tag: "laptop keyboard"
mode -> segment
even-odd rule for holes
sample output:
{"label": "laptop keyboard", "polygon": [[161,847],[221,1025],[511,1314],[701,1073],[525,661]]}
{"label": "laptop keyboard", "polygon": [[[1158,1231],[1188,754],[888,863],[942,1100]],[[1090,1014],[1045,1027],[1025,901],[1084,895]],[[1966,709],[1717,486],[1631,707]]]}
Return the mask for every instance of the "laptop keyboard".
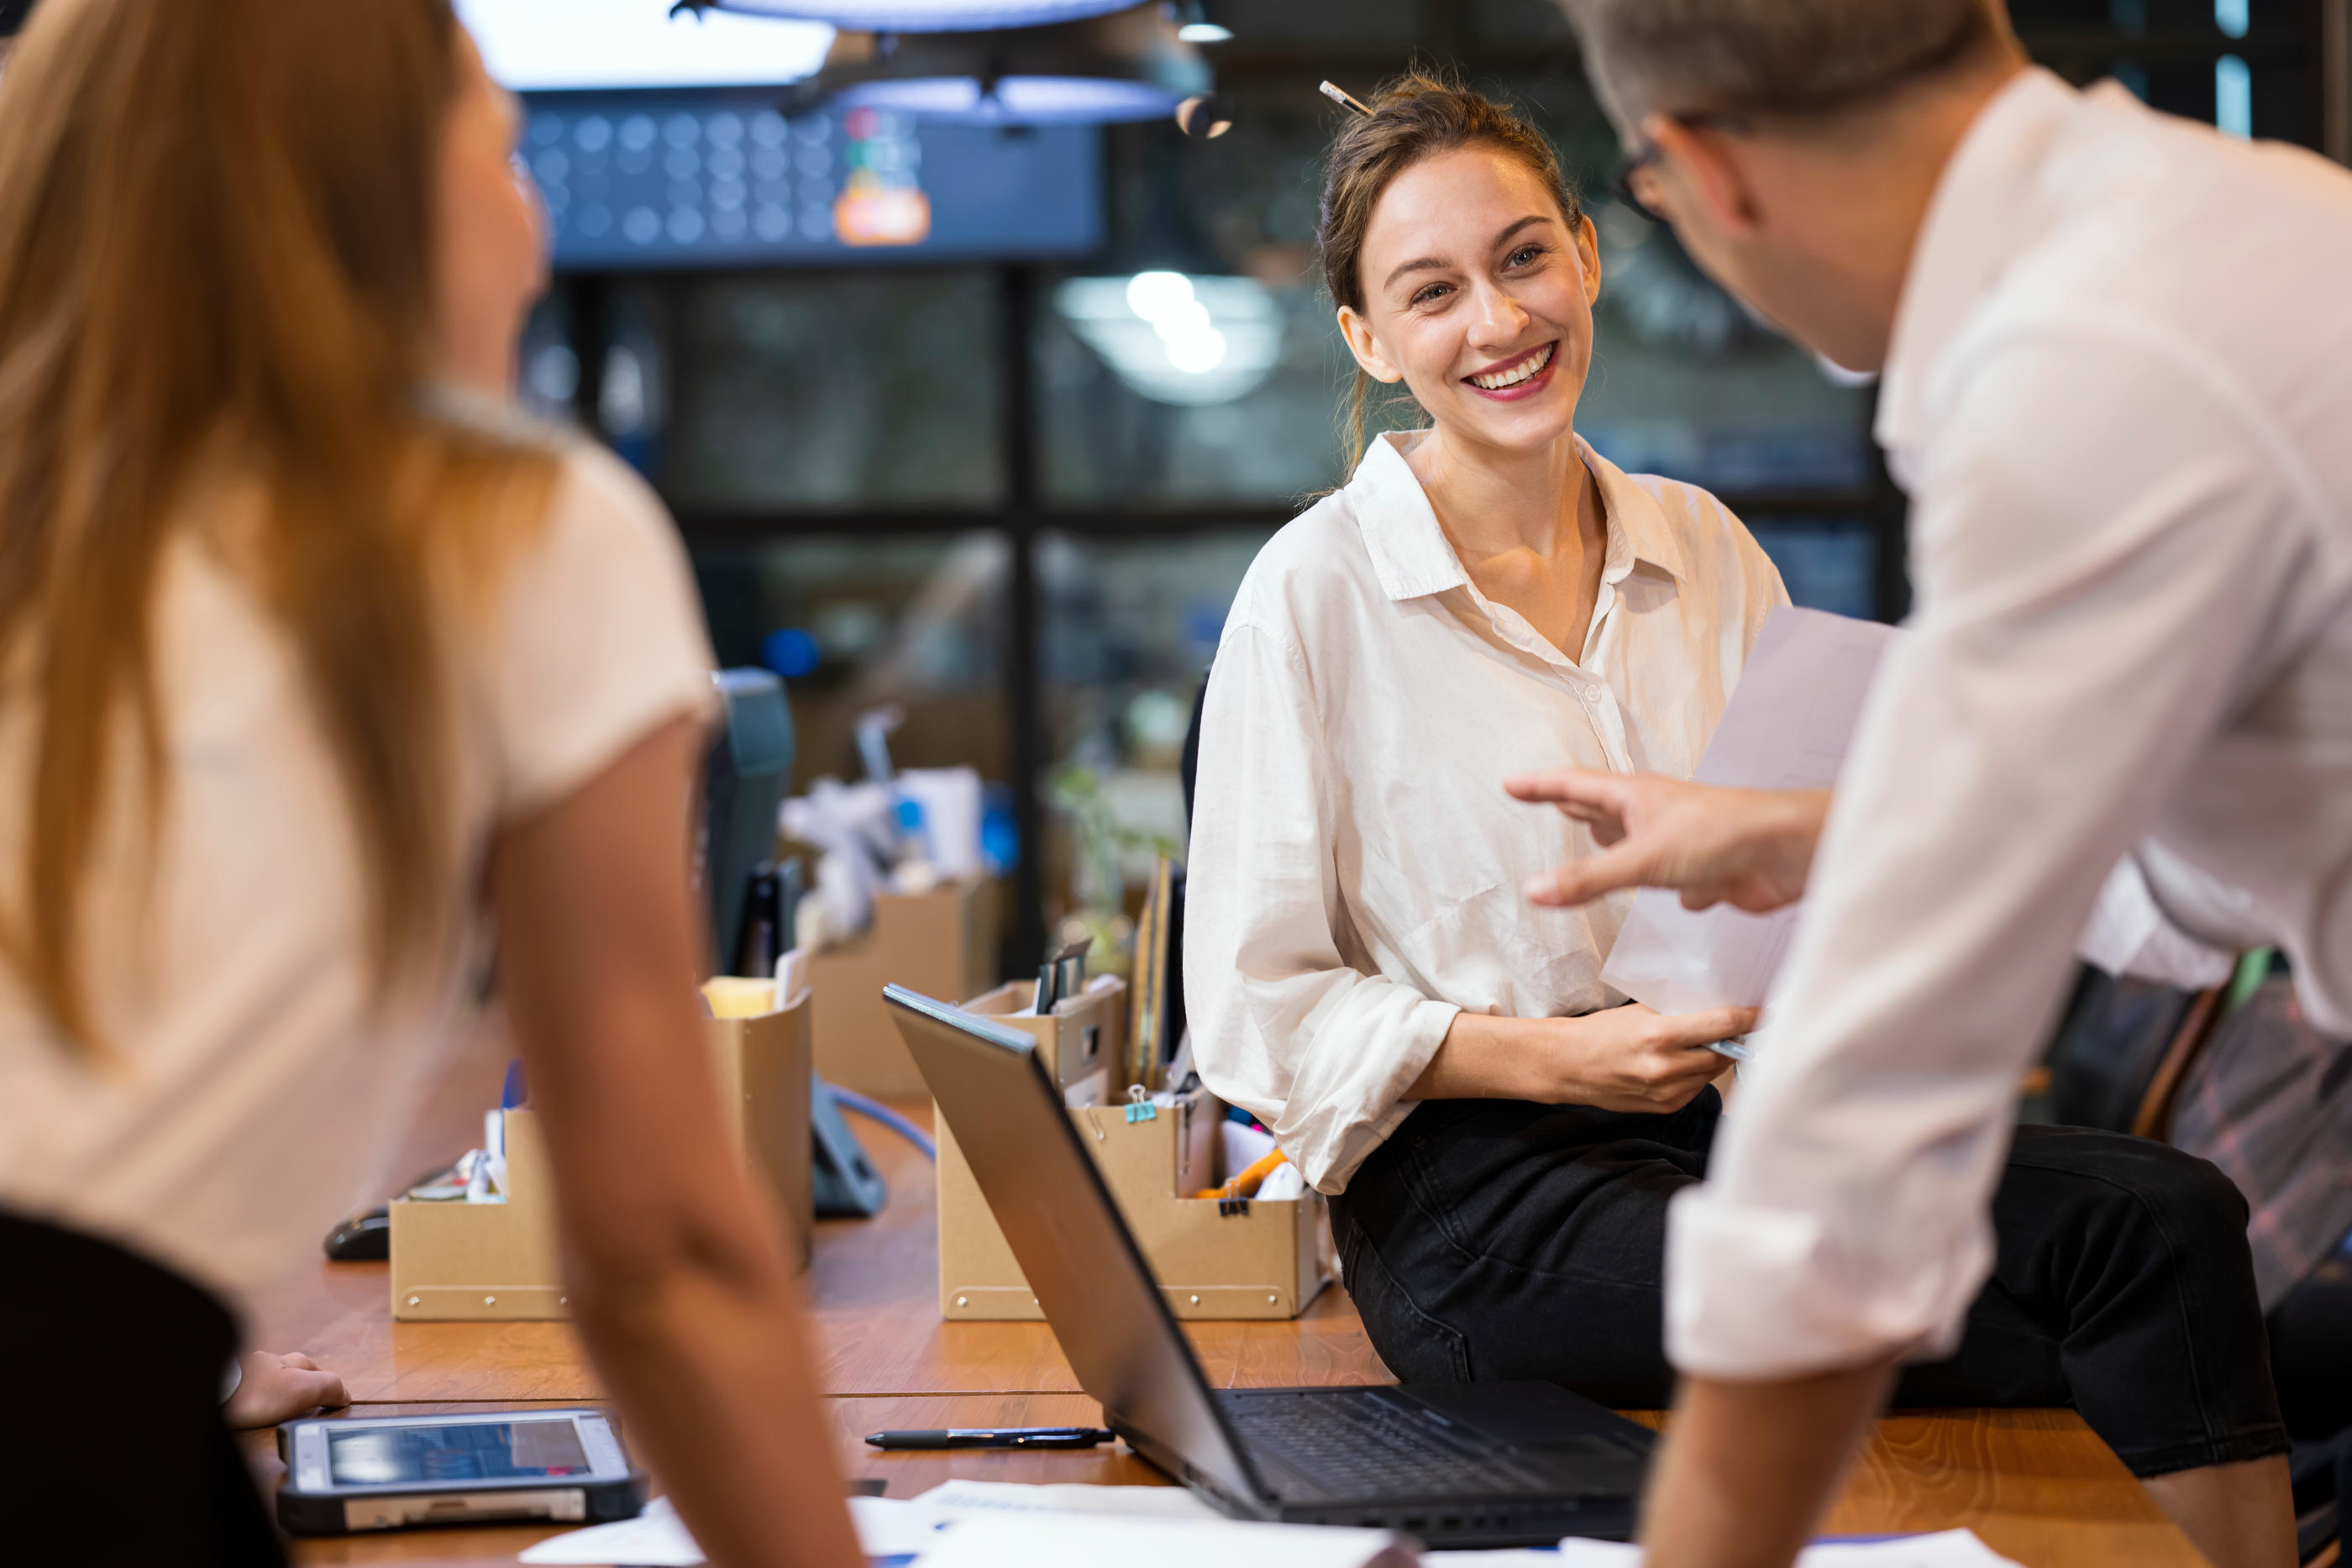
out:
{"label": "laptop keyboard", "polygon": [[1513,1452],[1466,1429],[1354,1391],[1326,1395],[1302,1394],[1228,1401],[1226,1412],[1246,1444],[1270,1455],[1337,1495],[1477,1495],[1545,1488],[1549,1479],[1513,1457]]}

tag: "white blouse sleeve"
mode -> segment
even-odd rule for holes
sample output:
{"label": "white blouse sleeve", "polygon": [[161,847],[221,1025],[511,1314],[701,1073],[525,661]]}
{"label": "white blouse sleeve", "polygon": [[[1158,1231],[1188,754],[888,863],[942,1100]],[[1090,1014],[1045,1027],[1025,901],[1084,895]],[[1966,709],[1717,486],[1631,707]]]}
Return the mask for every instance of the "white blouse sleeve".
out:
{"label": "white blouse sleeve", "polygon": [[488,661],[486,685],[499,821],[524,817],[571,794],[658,727],[679,716],[707,717],[714,711],[713,660],[690,568],[667,511],[635,473],[602,449],[582,446],[566,454],[542,536],[515,568],[503,591]]}
{"label": "white blouse sleeve", "polygon": [[1347,963],[1339,932],[1346,917],[1335,867],[1330,766],[1307,673],[1299,652],[1264,629],[1243,625],[1227,635],[1211,676],[1203,717],[1189,861],[1184,977],[1195,1059],[1204,1082],[1218,1095],[1262,1118],[1309,1181],[1327,1193],[1343,1190],[1347,1175],[1414,1106],[1399,1100],[1433,1058],[1460,1009]]}

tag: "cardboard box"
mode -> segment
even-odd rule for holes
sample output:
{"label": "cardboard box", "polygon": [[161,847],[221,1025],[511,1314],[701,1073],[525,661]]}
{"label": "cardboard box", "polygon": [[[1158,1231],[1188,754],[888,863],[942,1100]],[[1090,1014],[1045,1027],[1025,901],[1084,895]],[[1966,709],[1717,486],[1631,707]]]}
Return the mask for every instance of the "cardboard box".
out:
{"label": "cardboard box", "polygon": [[[1159,1106],[1152,1120],[1130,1123],[1121,1104],[1075,1107],[1068,1111],[1177,1318],[1196,1320],[1286,1319],[1297,1316],[1336,1273],[1324,1197],[1311,1189],[1298,1200],[1229,1204],[1183,1196],[1216,1184],[1223,1103],[1202,1089],[1171,1105]],[[941,1316],[949,1320],[1037,1320],[1044,1316],[943,1119],[939,1129],[938,1182]]]}
{"label": "cardboard box", "polygon": [[[495,1203],[394,1201],[391,1207],[391,1315],[398,1321],[563,1319],[571,1314],[557,1260],[554,1191],[540,1128],[528,1109],[501,1112],[506,1150],[506,1200]],[[811,1257],[814,1219],[811,1192],[811,1000],[806,991],[791,1008],[750,1018],[706,1020],[707,1040],[729,1137],[784,1213],[789,1252],[803,1269]]]}
{"label": "cardboard box", "polygon": [[1128,983],[1115,977],[1100,977],[1074,998],[1065,999],[1045,1019],[1025,1011],[1034,1005],[1036,987],[1034,981],[1012,981],[961,1004],[963,1009],[1034,1036],[1069,1104],[1101,1104],[1124,1098],[1123,1074],[1129,1020]]}
{"label": "cardboard box", "polygon": [[878,895],[874,927],[858,939],[813,956],[809,983],[815,998],[814,1051],[817,1073],[826,1081],[878,1099],[924,1099],[929,1092],[880,996],[885,985],[896,983],[944,1002],[975,995],[992,984],[997,971],[996,890],[983,880],[950,883],[926,895]]}

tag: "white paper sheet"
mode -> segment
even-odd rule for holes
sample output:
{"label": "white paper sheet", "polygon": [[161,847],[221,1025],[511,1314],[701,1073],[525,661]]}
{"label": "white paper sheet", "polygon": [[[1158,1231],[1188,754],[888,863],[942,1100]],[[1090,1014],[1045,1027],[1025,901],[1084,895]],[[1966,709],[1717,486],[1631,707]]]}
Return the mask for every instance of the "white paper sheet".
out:
{"label": "white paper sheet", "polygon": [[[964,1518],[940,1535],[937,1544],[917,1560],[916,1568],[1038,1568],[1039,1564],[1115,1563],[1121,1568],[1199,1568],[1205,1563],[1223,1568],[1404,1568],[1422,1561],[1419,1553],[1388,1532],[1342,1528],[1128,1517],[1098,1513],[1021,1512]],[[1115,1488],[1099,1490],[1127,1491],[1172,1489]]]}
{"label": "white paper sheet", "polygon": [[[1881,1542],[1818,1543],[1806,1549],[1798,1558],[1796,1568],[2018,1568],[2018,1564],[1992,1551],[1969,1530],[1961,1529],[1929,1534],[1904,1537]],[[1562,1542],[1559,1553],[1549,1560],[1559,1568],[1639,1568],[1643,1555],[1635,1545],[1570,1539]]]}
{"label": "white paper sheet", "polygon": [[[635,1568],[694,1568],[707,1560],[666,1497],[652,1500],[636,1518],[568,1532],[537,1543],[520,1553],[520,1562],[535,1564],[629,1564]],[[914,1502],[879,1498],[852,1497],[848,1504],[863,1551],[872,1559],[901,1558],[920,1552],[936,1542],[940,1516]]]}
{"label": "white paper sheet", "polygon": [[636,1518],[592,1527],[551,1537],[522,1551],[520,1562],[536,1564],[641,1564],[652,1568],[693,1568],[706,1560],[666,1497],[650,1500]]}
{"label": "white paper sheet", "polygon": [[[1811,789],[1833,784],[1880,660],[1896,632],[1894,628],[1822,612],[1782,607],[1769,617],[1695,777],[1698,782],[1753,789]],[[1604,982],[1662,1013],[1677,1014],[1726,1006],[1761,1006],[1793,936],[1801,904],[1759,916],[1721,905],[1700,913],[1685,909],[1675,891],[1643,889],[1601,972]]]}
{"label": "white paper sheet", "polygon": [[1018,1513],[1078,1513],[1199,1521],[1219,1521],[1224,1517],[1187,1490],[1172,1486],[1111,1486],[1072,1483],[1038,1485],[951,1479],[915,1498],[914,1504],[946,1519]]}

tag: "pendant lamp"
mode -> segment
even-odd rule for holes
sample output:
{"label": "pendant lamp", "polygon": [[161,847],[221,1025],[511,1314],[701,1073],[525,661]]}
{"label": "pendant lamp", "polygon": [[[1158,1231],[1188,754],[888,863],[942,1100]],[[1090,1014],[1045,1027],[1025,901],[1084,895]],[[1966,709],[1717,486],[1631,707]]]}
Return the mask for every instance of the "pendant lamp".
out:
{"label": "pendant lamp", "polygon": [[1046,26],[1087,19],[1130,8],[1136,0],[681,0],[676,10],[720,10],[826,23],[845,30],[897,33],[971,32]]}
{"label": "pendant lamp", "polygon": [[[990,0],[990,4],[952,5],[942,0],[877,0],[869,7],[846,0],[691,0],[698,8],[830,21],[840,28],[822,69],[788,89],[786,113],[806,112],[826,104],[971,122],[1024,125],[1118,122],[1173,116],[1180,103],[1213,92],[1213,78],[1197,47],[1181,40],[1166,7],[1157,3],[1108,5],[1098,0]],[[1027,25],[967,26],[965,20],[1028,17]],[[924,29],[888,27],[918,16],[930,18]]]}

